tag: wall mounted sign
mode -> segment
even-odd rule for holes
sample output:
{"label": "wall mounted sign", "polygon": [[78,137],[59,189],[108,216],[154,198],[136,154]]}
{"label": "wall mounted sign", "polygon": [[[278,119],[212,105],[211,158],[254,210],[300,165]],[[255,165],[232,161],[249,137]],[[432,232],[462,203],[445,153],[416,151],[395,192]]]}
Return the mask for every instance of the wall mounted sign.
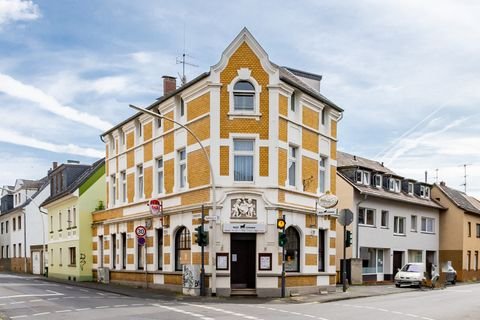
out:
{"label": "wall mounted sign", "polygon": [[266,226],[265,224],[235,223],[236,224],[230,223],[224,223],[223,226],[223,232],[228,233],[265,233],[266,231]]}
{"label": "wall mounted sign", "polygon": [[259,270],[265,271],[269,271],[272,270],[272,254],[270,253],[259,253]]}
{"label": "wall mounted sign", "polygon": [[228,258],[229,254],[227,253],[217,253],[216,258],[216,269],[219,270],[227,270],[229,269],[228,262]]}
{"label": "wall mounted sign", "polygon": [[237,198],[231,200],[231,219],[257,219],[257,202],[255,199],[251,199],[243,197],[244,198]]}

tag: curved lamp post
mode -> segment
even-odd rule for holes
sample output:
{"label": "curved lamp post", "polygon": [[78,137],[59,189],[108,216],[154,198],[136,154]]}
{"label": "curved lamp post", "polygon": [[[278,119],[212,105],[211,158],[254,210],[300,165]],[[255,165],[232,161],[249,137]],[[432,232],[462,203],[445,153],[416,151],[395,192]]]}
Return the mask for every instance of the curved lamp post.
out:
{"label": "curved lamp post", "polygon": [[[162,115],[143,108],[138,107],[131,104],[128,106],[139,111],[157,118],[166,120],[172,122],[185,129],[192,135],[203,151],[209,165],[212,189],[212,208],[213,216],[216,216],[216,194],[214,173],[210,158],[206,149],[203,145],[199,138],[193,133],[193,131],[186,126],[168,117]],[[211,287],[213,296],[217,295],[216,294],[216,282],[215,257],[215,244],[216,240],[215,231],[215,225],[217,219],[211,221],[212,225],[212,238],[210,250],[211,258],[211,262],[212,283]]]}

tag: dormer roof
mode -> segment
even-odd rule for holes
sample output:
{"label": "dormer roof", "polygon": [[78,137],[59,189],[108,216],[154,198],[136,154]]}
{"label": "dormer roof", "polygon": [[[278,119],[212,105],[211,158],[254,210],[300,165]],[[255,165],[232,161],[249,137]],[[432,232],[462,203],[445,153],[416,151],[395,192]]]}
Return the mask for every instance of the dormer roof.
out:
{"label": "dormer roof", "polygon": [[382,173],[388,175],[395,176],[401,178],[401,177],[378,161],[376,161],[365,158],[350,154],[345,152],[337,151],[337,166],[340,170],[343,166],[344,168],[351,167],[359,167],[371,170],[372,171]]}

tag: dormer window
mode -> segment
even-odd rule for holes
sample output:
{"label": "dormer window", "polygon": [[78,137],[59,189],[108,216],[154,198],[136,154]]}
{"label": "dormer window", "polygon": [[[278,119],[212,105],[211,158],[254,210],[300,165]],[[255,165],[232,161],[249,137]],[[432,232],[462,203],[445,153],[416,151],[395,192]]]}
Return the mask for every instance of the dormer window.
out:
{"label": "dormer window", "polygon": [[356,173],[356,182],[360,184],[361,184],[363,180],[362,181],[363,177],[363,171],[359,170],[357,170]]}
{"label": "dormer window", "polygon": [[400,180],[392,178],[391,179],[390,177],[388,186],[390,191],[395,192],[400,192]]}
{"label": "dormer window", "polygon": [[408,184],[408,193],[409,195],[413,195],[414,191],[414,184],[410,182]]}
{"label": "dormer window", "polygon": [[366,185],[370,185],[370,176],[371,176],[370,172],[366,171],[363,171],[363,184]]}
{"label": "dormer window", "polygon": [[255,87],[248,81],[243,80],[237,82],[234,86],[233,90],[234,102],[234,111],[254,111]]}
{"label": "dormer window", "polygon": [[420,188],[420,197],[425,198],[429,198],[430,196],[430,188],[427,186],[421,185]]}
{"label": "dormer window", "polygon": [[374,183],[376,188],[381,188],[382,184],[382,176],[380,174],[376,174],[374,177]]}

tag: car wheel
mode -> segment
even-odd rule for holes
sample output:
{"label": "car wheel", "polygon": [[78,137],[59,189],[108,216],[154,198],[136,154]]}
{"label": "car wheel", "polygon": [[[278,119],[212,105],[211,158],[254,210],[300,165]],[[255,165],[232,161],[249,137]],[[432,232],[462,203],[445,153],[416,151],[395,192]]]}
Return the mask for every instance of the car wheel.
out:
{"label": "car wheel", "polygon": [[400,288],[400,284],[396,284],[394,285],[398,288]]}
{"label": "car wheel", "polygon": [[455,285],[456,283],[456,277],[454,277],[452,281],[452,284]]}

